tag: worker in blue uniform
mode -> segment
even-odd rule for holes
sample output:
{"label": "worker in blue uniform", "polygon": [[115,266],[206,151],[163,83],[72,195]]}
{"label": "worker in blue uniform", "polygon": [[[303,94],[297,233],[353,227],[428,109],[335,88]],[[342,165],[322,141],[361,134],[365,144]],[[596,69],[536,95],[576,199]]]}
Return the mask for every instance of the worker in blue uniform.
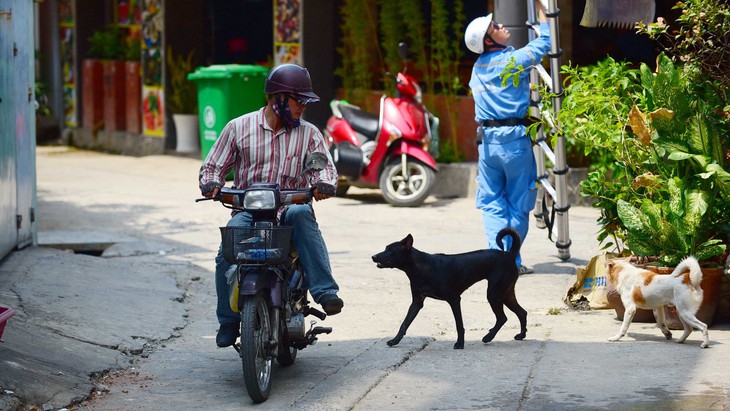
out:
{"label": "worker in blue uniform", "polygon": [[[519,50],[506,45],[511,33],[501,24],[494,22],[492,14],[474,19],[465,30],[465,42],[469,50],[480,55],[474,65],[469,85],[475,102],[475,119],[478,124],[477,132],[480,139],[476,200],[476,207],[481,210],[489,248],[499,248],[495,238],[500,229],[509,226],[516,229],[524,243],[529,227],[529,214],[535,204],[537,194],[536,177],[536,167],[531,140],[526,133],[530,88],[528,67],[537,65],[550,49],[550,40],[545,8],[540,1],[536,1],[540,25],[540,35]],[[526,69],[520,73],[517,87],[510,80],[502,87],[501,74],[509,62]],[[521,254],[516,261],[520,274],[532,273],[532,269],[522,264]],[[504,244],[508,248],[512,244]]]}

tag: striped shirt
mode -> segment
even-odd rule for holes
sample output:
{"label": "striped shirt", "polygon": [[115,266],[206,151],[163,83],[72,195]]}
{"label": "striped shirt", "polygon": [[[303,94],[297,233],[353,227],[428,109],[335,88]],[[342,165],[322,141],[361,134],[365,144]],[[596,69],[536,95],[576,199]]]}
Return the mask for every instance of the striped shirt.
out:
{"label": "striped shirt", "polygon": [[309,122],[302,120],[300,125],[288,132],[283,128],[276,133],[268,124],[264,115],[265,108],[255,111],[231,120],[224,128],[205,159],[200,169],[199,180],[200,186],[210,182],[217,182],[223,185],[230,170],[234,169],[234,188],[245,189],[253,183],[277,183],[284,189],[304,188],[308,186],[308,178],[301,176],[306,155],[312,152],[321,152],[326,154],[329,160],[326,168],[313,176],[313,183],[324,182],[336,187],[337,173],[325,141],[320,131]]}

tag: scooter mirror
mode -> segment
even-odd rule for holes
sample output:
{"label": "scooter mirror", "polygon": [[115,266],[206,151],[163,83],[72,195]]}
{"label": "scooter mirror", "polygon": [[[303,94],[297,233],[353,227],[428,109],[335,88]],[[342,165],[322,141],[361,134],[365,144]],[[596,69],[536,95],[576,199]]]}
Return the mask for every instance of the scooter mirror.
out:
{"label": "scooter mirror", "polygon": [[305,163],[303,172],[312,171],[319,171],[323,170],[326,166],[328,162],[328,158],[324,153],[318,152],[310,153],[305,160]]}
{"label": "scooter mirror", "polygon": [[407,60],[408,56],[408,47],[407,43],[401,41],[398,45],[398,53],[402,61],[403,60]]}

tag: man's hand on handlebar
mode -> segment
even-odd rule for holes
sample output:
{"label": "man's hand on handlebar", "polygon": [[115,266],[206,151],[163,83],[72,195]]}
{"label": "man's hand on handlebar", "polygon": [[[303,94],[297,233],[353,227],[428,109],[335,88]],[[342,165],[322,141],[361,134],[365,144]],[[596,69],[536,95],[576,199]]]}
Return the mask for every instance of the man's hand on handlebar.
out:
{"label": "man's hand on handlebar", "polygon": [[321,182],[317,182],[313,190],[313,198],[317,201],[323,200],[331,197],[335,195],[335,187],[329,184]]}
{"label": "man's hand on handlebar", "polygon": [[202,195],[208,198],[215,198],[221,190],[222,185],[216,182],[208,182],[200,187]]}

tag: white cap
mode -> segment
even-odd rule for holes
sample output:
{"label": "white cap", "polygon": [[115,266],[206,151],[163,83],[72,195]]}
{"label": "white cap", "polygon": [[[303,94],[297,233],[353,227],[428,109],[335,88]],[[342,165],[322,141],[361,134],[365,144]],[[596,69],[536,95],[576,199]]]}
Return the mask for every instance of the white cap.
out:
{"label": "white cap", "polygon": [[485,35],[492,22],[493,14],[491,13],[486,16],[479,17],[471,21],[467,27],[465,32],[464,39],[466,45],[469,50],[480,55],[484,52],[484,41]]}

